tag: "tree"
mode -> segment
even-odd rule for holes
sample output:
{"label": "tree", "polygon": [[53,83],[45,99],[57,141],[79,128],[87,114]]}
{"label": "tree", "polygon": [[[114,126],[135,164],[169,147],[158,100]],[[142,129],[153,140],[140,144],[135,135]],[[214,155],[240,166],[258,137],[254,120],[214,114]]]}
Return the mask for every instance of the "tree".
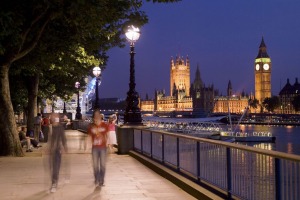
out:
{"label": "tree", "polygon": [[[101,52],[105,52],[109,49],[115,46],[124,46],[124,39],[121,37],[122,29],[129,21],[141,25],[147,22],[147,18],[144,12],[139,11],[143,1],[123,1],[101,0],[96,1],[80,0],[76,1],[70,0],[48,0],[44,1],[34,0],[30,1],[16,0],[13,1],[3,0],[0,9],[0,22],[1,26],[0,35],[0,91],[2,95],[0,95],[0,156],[6,155],[19,156],[23,155],[20,143],[18,138],[17,131],[11,99],[9,84],[9,71],[13,63],[27,56],[39,45],[43,48],[47,49],[48,44],[41,42],[41,38],[47,32],[44,30],[55,30],[50,27],[56,27],[56,33],[65,34],[69,36],[61,45],[65,45],[77,41],[77,47],[83,47],[88,55],[101,59]],[[32,84],[33,96],[37,95],[36,92],[40,74],[34,74],[36,83]],[[176,0],[153,0],[153,2],[176,2]],[[59,36],[55,34],[53,36],[57,38]],[[30,66],[34,69],[38,66]]]}
{"label": "tree", "polygon": [[292,103],[293,107],[294,107],[296,112],[299,112],[300,110],[300,95],[298,95],[294,97],[291,103]]}
{"label": "tree", "polygon": [[[69,96],[74,93],[74,85],[76,81],[80,81],[83,88],[85,83],[83,79],[88,73],[90,68],[97,65],[98,66],[100,61],[92,56],[87,56],[83,48],[78,48],[71,51],[66,48],[57,49],[58,53],[55,52],[50,54],[38,45],[29,55],[13,64],[13,66],[18,66],[17,70],[11,69],[20,75],[20,78],[24,80],[24,85],[28,95],[27,97],[28,101],[27,108],[27,130],[34,130],[34,117],[38,111],[37,109],[38,101],[38,97],[41,99],[50,98],[54,95],[64,98],[65,96]],[[44,59],[35,59],[35,57],[40,57]],[[51,45],[48,45],[48,50],[49,48]]]}
{"label": "tree", "polygon": [[9,78],[10,83],[9,84],[10,89],[11,99],[15,114],[19,116],[17,117],[20,117],[20,114],[23,113],[23,118],[26,122],[26,117],[24,114],[25,114],[28,101],[27,96],[28,96],[27,91],[24,86],[24,82],[22,78],[18,75],[11,72],[13,71],[10,71]]}
{"label": "tree", "polygon": [[249,101],[248,102],[250,107],[256,109],[257,109],[258,103],[259,103],[257,99],[253,98],[255,99],[249,99]]}
{"label": "tree", "polygon": [[269,111],[267,112],[273,112],[274,110],[280,106],[280,100],[278,96],[274,96],[270,98],[265,98],[263,102],[263,106]]}

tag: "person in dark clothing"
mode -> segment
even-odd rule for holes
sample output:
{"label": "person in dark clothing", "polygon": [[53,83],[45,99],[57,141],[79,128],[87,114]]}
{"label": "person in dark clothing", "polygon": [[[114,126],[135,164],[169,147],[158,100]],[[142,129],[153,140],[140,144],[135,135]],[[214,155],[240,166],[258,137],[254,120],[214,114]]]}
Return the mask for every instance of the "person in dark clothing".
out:
{"label": "person in dark clothing", "polygon": [[40,137],[39,137],[41,129],[42,119],[42,117],[40,113],[39,114],[38,112],[36,117],[34,117],[34,137],[33,135],[34,139],[37,139],[35,140],[39,141]]}
{"label": "person in dark clothing", "polygon": [[42,121],[42,123],[41,130],[44,136],[43,142],[47,142],[48,141],[48,137],[50,128],[49,129],[50,123],[50,116],[46,117],[44,117]]}
{"label": "person in dark clothing", "polygon": [[27,138],[25,133],[26,131],[26,127],[22,127],[20,131],[19,129],[19,137],[21,144],[22,148],[24,145],[27,145],[27,149],[26,152],[32,152],[30,139],[28,136]]}
{"label": "person in dark clothing", "polygon": [[52,129],[52,133],[50,141],[50,145],[49,149],[50,153],[50,163],[51,177],[52,185],[50,191],[51,192],[56,192],[59,176],[59,172],[61,167],[62,157],[62,153],[65,152],[67,153],[67,143],[64,126],[59,123],[59,116],[55,114],[51,117]]}
{"label": "person in dark clothing", "polygon": [[31,145],[36,148],[42,147],[43,146],[39,145],[38,141],[35,140],[35,139],[25,135],[27,127],[23,127],[22,126],[21,131],[19,131],[19,138],[21,142],[22,148],[25,145],[27,145],[27,149],[26,152],[32,152]]}

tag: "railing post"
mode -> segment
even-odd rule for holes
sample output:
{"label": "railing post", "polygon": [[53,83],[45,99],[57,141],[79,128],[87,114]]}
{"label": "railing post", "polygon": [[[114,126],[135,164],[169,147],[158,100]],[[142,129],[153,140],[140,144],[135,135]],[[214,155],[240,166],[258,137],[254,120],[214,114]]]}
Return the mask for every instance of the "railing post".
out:
{"label": "railing post", "polygon": [[281,173],[280,160],[279,158],[275,158],[275,177],[276,193],[276,200],[281,200]]}
{"label": "railing post", "polygon": [[164,146],[165,142],[164,138],[164,134],[162,134],[161,138],[162,136],[162,142],[161,140],[162,144],[162,163],[164,164],[165,163],[164,158],[165,158],[164,151]]}
{"label": "railing post", "polygon": [[179,137],[176,138],[177,143],[176,147],[177,145],[177,170],[180,171],[180,158],[179,145]]}
{"label": "railing post", "polygon": [[152,130],[150,133],[150,157],[153,158],[153,147],[152,134]]}
{"label": "railing post", "polygon": [[228,199],[230,200],[232,199],[231,188],[232,190],[231,175],[231,152],[229,147],[226,147],[226,156],[227,162],[226,160],[227,166],[227,185],[228,195]]}
{"label": "railing post", "polygon": [[[135,145],[135,137],[134,128],[133,130],[133,134],[131,135],[133,135],[132,139],[133,143],[133,149],[136,150],[137,148]],[[117,139],[118,141],[118,138]]]}
{"label": "railing post", "polygon": [[197,146],[197,155],[196,153],[197,157],[197,179],[199,183],[200,181],[200,143],[198,140],[196,144]]}
{"label": "railing post", "polygon": [[141,152],[143,155],[143,133],[141,129]]}

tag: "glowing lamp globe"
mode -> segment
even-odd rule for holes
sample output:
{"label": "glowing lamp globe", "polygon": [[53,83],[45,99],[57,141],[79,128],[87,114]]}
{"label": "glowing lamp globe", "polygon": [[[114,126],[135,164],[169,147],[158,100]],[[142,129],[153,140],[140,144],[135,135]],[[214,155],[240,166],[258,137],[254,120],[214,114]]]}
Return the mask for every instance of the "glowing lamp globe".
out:
{"label": "glowing lamp globe", "polygon": [[93,73],[95,77],[99,77],[101,73],[101,68],[99,67],[94,67],[93,69]]}
{"label": "glowing lamp globe", "polygon": [[78,82],[75,83],[75,88],[79,89],[78,88],[80,87],[80,83]]}
{"label": "glowing lamp globe", "polygon": [[125,34],[127,39],[131,42],[134,42],[138,40],[140,36],[140,29],[131,25],[132,26],[128,26],[128,28]]}

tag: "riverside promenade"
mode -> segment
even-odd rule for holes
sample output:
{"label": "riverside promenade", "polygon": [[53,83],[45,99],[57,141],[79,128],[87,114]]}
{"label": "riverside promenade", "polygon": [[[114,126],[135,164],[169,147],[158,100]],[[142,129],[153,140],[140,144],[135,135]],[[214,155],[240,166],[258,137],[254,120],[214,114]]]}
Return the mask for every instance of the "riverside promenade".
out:
{"label": "riverside promenade", "polygon": [[69,152],[63,156],[63,160],[67,160],[69,164],[69,171],[62,166],[58,188],[55,193],[49,193],[50,183],[50,177],[46,143],[40,143],[44,146],[39,149],[34,149],[34,151],[29,153],[25,153],[25,157],[0,157],[0,200],[38,200],[42,199],[61,200],[87,200],[91,199],[114,200],[191,200],[195,198],[142,164],[129,155],[119,155],[114,153],[108,154],[107,161],[107,168],[105,181],[105,185],[99,190],[95,190],[93,176],[92,162],[90,152],[90,146],[87,141],[86,149],[84,151],[85,138],[83,133],[72,130],[66,130]]}

